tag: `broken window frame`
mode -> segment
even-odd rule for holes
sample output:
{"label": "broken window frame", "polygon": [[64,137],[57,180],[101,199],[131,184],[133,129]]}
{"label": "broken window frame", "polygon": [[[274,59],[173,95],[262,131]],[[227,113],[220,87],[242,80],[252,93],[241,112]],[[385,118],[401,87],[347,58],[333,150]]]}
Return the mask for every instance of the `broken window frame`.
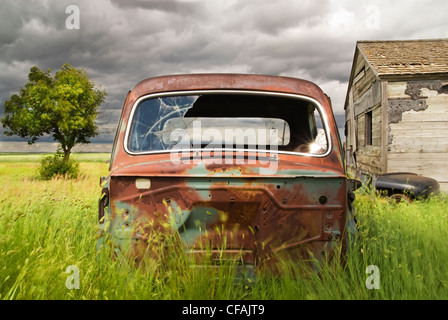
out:
{"label": "broken window frame", "polygon": [[[190,91],[177,91],[149,94],[141,97],[136,100],[132,107],[129,118],[127,123],[125,137],[123,142],[123,146],[126,153],[134,156],[166,153],[175,152],[175,149],[167,150],[132,151],[129,147],[131,130],[134,119],[135,113],[140,103],[146,100],[168,97],[179,96],[189,96],[209,94],[236,94],[266,96],[273,96],[303,100],[312,103],[320,116],[327,144],[325,152],[321,154],[316,154],[307,152],[289,151],[279,150],[259,149],[221,148],[216,148],[215,150],[223,151],[248,152],[252,152],[284,154],[303,156],[321,158],[328,156],[331,152],[333,147],[330,135],[328,120],[328,116],[324,111],[324,109],[320,103],[316,100],[307,96],[287,93],[244,90],[194,90]],[[187,151],[195,152],[205,150],[202,148],[192,148]]]}

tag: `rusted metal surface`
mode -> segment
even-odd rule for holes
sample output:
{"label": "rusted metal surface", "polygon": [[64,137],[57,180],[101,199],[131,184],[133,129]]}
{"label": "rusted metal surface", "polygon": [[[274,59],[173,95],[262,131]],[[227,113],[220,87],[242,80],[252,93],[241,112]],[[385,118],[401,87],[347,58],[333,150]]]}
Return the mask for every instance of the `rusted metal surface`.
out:
{"label": "rusted metal surface", "polygon": [[[198,257],[208,250],[216,253],[221,259],[234,257],[258,269],[274,265],[279,258],[308,259],[312,255],[317,260],[338,246],[345,245],[347,226],[353,220],[348,201],[351,185],[345,175],[341,145],[329,98],[315,85],[305,80],[269,76],[218,74],[214,75],[184,75],[160,77],[142,81],[129,93],[124,105],[111,159],[110,170],[100,203],[100,221],[104,231],[110,234],[122,252],[131,253],[137,261],[155,245],[152,241],[152,234],[158,230],[166,235],[175,234],[181,239],[185,250],[190,254]],[[219,164],[206,157],[195,158],[197,153],[192,151],[182,155],[191,161],[173,162],[169,152],[165,152],[134,155],[126,151],[124,143],[134,105],[139,98],[156,93],[197,91],[198,90],[231,90],[252,91],[285,94],[311,98],[319,103],[325,116],[330,149],[324,156],[308,156],[300,154],[273,152],[269,155],[270,164],[275,163],[275,173],[266,174],[267,164],[236,161],[236,150],[225,150],[221,156],[231,155],[232,162]],[[251,156],[257,157],[256,152],[245,151],[245,157]]]}

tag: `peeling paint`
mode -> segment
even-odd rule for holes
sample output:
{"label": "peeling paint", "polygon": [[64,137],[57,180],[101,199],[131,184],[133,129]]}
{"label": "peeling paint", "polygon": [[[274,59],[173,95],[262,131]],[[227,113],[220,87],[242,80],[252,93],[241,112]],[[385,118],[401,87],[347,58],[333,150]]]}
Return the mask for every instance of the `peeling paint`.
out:
{"label": "peeling paint", "polygon": [[439,93],[443,93],[443,91],[447,88],[443,89],[442,82],[439,80],[420,80],[418,81],[409,81],[406,88],[405,93],[406,94],[410,96],[412,100],[426,99],[428,97],[422,96],[421,95],[421,90],[422,88],[426,88],[430,90],[436,91]]}
{"label": "peeling paint", "polygon": [[443,85],[442,81],[438,80],[420,80],[416,81],[408,81],[404,92],[410,99],[390,99],[389,102],[388,114],[389,118],[389,123],[397,123],[401,121],[403,112],[410,111],[420,111],[427,109],[426,99],[429,97],[422,95],[422,89],[425,88],[438,93],[436,94],[441,94],[448,93],[448,85]]}
{"label": "peeling paint", "polygon": [[424,99],[414,99],[416,100],[408,99],[404,100],[403,98],[399,100],[390,100],[389,103],[388,115],[389,119],[389,123],[399,123],[402,119],[402,113],[413,110],[414,111],[422,111],[427,109],[426,100]]}
{"label": "peeling paint", "polygon": [[448,94],[448,85],[444,85],[443,86],[442,85],[438,91],[438,94]]}

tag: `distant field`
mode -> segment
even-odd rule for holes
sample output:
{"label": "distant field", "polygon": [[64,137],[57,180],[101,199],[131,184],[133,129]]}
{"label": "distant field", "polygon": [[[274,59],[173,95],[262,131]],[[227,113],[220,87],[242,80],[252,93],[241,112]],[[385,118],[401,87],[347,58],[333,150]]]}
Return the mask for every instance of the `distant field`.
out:
{"label": "distant field", "polygon": [[[39,161],[44,156],[51,153],[0,153],[0,162],[28,162]],[[71,157],[77,161],[90,162],[102,162],[110,160],[110,153],[72,153]]]}
{"label": "distant field", "polygon": [[[358,194],[355,203],[358,223],[359,237],[353,243],[345,265],[337,261],[324,267],[320,273],[304,273],[299,260],[289,268],[300,270],[297,277],[261,278],[253,285],[236,282],[231,269],[209,270],[190,268],[183,258],[175,254],[174,248],[168,247],[169,259],[167,265],[154,260],[151,268],[138,269],[111,259],[107,249],[96,252],[98,224],[98,199],[100,195],[99,177],[108,174],[107,154],[80,154],[74,156],[81,160],[81,177],[75,180],[54,179],[49,181],[42,181],[36,178],[37,161],[41,155],[27,155],[7,154],[0,157],[0,175],[2,191],[0,197],[0,299],[181,299],[275,300],[280,299],[395,299],[448,299],[448,197],[436,197],[430,200],[406,204],[393,205],[372,196]],[[70,278],[73,266],[79,270],[79,288],[73,288]],[[371,270],[377,270],[377,281],[371,281]]]}

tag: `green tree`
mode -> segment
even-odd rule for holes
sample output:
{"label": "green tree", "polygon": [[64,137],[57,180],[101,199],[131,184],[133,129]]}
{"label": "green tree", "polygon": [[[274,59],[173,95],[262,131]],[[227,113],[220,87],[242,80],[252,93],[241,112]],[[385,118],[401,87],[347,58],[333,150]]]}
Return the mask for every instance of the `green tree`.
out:
{"label": "green tree", "polygon": [[73,147],[77,144],[83,144],[90,143],[90,139],[98,134],[98,127],[95,121],[98,114],[98,108],[105,101],[106,92],[98,87],[90,80],[83,69],[75,69],[70,64],[65,64],[55,73],[54,78],[50,73],[50,69],[45,72],[35,66],[31,68],[28,77],[28,81],[18,94],[11,95],[10,100],[5,101],[5,117],[1,119],[3,127],[7,129],[4,133],[9,136],[16,135],[27,139],[28,144],[33,144],[40,136],[50,135],[60,143],[60,148],[64,154],[64,162],[68,162]]}

